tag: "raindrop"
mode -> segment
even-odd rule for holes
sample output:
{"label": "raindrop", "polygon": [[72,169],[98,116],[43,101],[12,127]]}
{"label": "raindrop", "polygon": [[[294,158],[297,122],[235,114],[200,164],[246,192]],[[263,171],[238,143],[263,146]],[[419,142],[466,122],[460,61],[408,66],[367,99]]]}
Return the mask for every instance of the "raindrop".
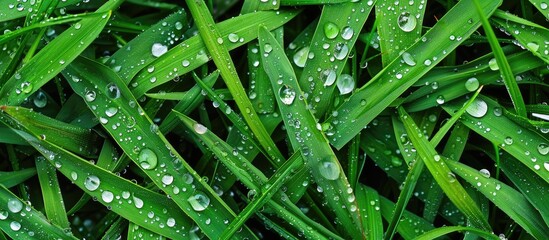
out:
{"label": "raindrop", "polygon": [[99,188],[100,183],[100,179],[97,176],[93,175],[89,175],[91,176],[87,176],[84,182],[84,185],[86,189],[90,191],[94,191]]}
{"label": "raindrop", "polygon": [[106,96],[110,98],[111,99],[116,99],[120,97],[120,91],[118,87],[115,83],[109,83],[106,87]]}
{"label": "raindrop", "polygon": [[494,71],[499,70],[499,67],[495,58],[493,58],[489,61],[488,65],[489,63],[489,68]]}
{"label": "raindrop", "polygon": [[78,174],[77,173],[73,171],[70,175],[71,175],[71,179],[74,181],[78,179]]}
{"label": "raindrop", "polygon": [[177,30],[181,30],[183,28],[183,24],[182,23],[178,21],[178,22],[175,23],[175,27]]}
{"label": "raindrop", "polygon": [[546,10],[548,8],[548,4],[546,2],[542,2],[540,3],[540,7],[542,10]]}
{"label": "raindrop", "polygon": [[440,105],[445,103],[445,98],[441,95],[439,95],[436,100],[436,102]]}
{"label": "raindrop", "polygon": [[334,180],[338,179],[340,174],[340,170],[339,166],[335,163],[333,162],[332,157],[328,157],[325,161],[321,162],[319,166],[320,175],[329,180]]}
{"label": "raindrop", "polygon": [[207,128],[203,125],[199,123],[195,123],[193,126],[193,128],[195,131],[197,133],[201,135],[207,132]]}
{"label": "raindrop", "polygon": [[351,27],[347,26],[342,29],[341,37],[345,40],[349,40],[353,37],[354,33],[354,31]]}
{"label": "raindrop", "polygon": [[0,220],[4,220],[8,218],[7,217],[9,216],[9,213],[7,211],[3,210],[1,210],[0,213]]}
{"label": "raindrop", "polygon": [[187,199],[191,206],[195,211],[203,211],[209,206],[210,202],[210,200],[208,196],[204,193],[200,191],[197,191],[195,194]]}
{"label": "raindrop", "polygon": [[456,177],[454,173],[450,172],[448,172],[447,177],[448,177],[448,181],[451,183],[455,182],[456,181]]}
{"label": "raindrop", "polygon": [[479,118],[484,117],[488,110],[488,107],[485,101],[481,99],[475,99],[471,104],[466,110],[470,115],[474,117]]}
{"label": "raindrop", "polygon": [[161,180],[163,184],[168,185],[169,185],[173,182],[174,178],[173,176],[169,175],[165,175],[161,178],[163,179]]}
{"label": "raindrop", "polygon": [[190,61],[187,60],[183,60],[182,63],[183,68],[184,67],[188,67],[190,65]]}
{"label": "raindrop", "polygon": [[266,54],[267,52],[267,54],[271,52],[272,50],[273,49],[271,45],[267,43],[267,44],[264,45],[264,50]]}
{"label": "raindrop", "polygon": [[159,43],[154,43],[152,46],[151,51],[153,56],[158,57],[162,55],[167,52],[168,49],[167,46],[165,46]]}
{"label": "raindrop", "polygon": [[510,137],[506,137],[504,140],[505,144],[509,145],[513,144],[513,139]]}
{"label": "raindrop", "polygon": [[336,24],[335,24],[331,22],[327,22],[324,26],[324,31],[325,35],[328,39],[332,39],[336,38],[339,32],[339,29]]}
{"label": "raindrop", "polygon": [[16,231],[20,230],[21,226],[21,224],[19,222],[13,221],[10,224],[10,228],[14,231]]}
{"label": "raindrop", "polygon": [[41,108],[45,107],[47,104],[48,99],[47,98],[46,94],[41,90],[38,90],[35,94],[33,98],[33,102],[36,107]]}
{"label": "raindrop", "polygon": [[499,117],[500,116],[502,115],[503,111],[501,107],[495,107],[493,111],[493,113],[494,115]]}
{"label": "raindrop", "polygon": [[279,90],[279,96],[282,103],[286,105],[291,105],[293,102],[295,98],[296,94],[294,90],[290,87],[286,85],[283,85]]}
{"label": "raindrop", "polygon": [[234,33],[230,33],[228,36],[229,41],[233,43],[234,43],[238,42],[239,38],[239,36],[238,35]]}
{"label": "raindrop", "polygon": [[147,170],[154,169],[156,166],[158,162],[157,155],[151,150],[147,148],[143,148],[145,149],[141,150],[138,156],[138,160],[139,164],[143,169]]}
{"label": "raindrop", "polygon": [[402,58],[405,63],[410,66],[415,66],[416,64],[415,60],[411,54],[407,52],[405,52],[402,54]]}
{"label": "raindrop", "polygon": [[170,217],[170,218],[167,219],[166,224],[168,227],[172,227],[175,226],[176,223],[175,219]]}
{"label": "raindrop", "polygon": [[441,156],[437,154],[437,156],[436,154],[433,158],[435,162],[439,162],[441,160]]}
{"label": "raindrop", "polygon": [[341,60],[345,59],[345,58],[349,52],[349,47],[345,44],[341,43],[337,43],[334,49],[334,56],[336,59]]}
{"label": "raindrop", "polygon": [[355,86],[355,82],[352,76],[348,74],[341,74],[337,80],[337,86],[339,90],[341,95],[344,95],[349,93],[353,91]]}
{"label": "raindrop", "polygon": [[11,211],[13,213],[17,213],[21,211],[23,207],[23,206],[22,202],[17,199],[10,199],[7,204],[8,206],[9,211]]}
{"label": "raindrop", "polygon": [[465,87],[468,91],[472,92],[477,90],[479,86],[479,82],[477,78],[473,77],[471,78],[469,78],[465,83]]}
{"label": "raindrop", "polygon": [[80,29],[82,25],[81,24],[79,21],[78,23],[76,23],[74,24],[74,28],[78,30],[79,29]]}
{"label": "raindrop", "polygon": [[333,84],[336,80],[336,74],[335,70],[331,69],[327,69],[323,71],[322,71],[321,75],[321,79],[324,83],[324,86],[329,86],[333,85]]}
{"label": "raindrop", "polygon": [[24,93],[30,93],[33,89],[33,84],[29,82],[23,82],[22,84],[21,82],[20,88],[21,86],[21,91]]}
{"label": "raindrop", "polygon": [[549,170],[549,162],[544,162],[544,167],[548,172]]}
{"label": "raindrop", "polygon": [[114,198],[114,194],[112,192],[108,191],[103,191],[101,195],[102,199],[105,203],[109,203],[113,201]]}
{"label": "raindrop", "polygon": [[430,66],[432,63],[432,61],[428,59],[427,58],[424,62],[425,67],[426,66]]}
{"label": "raindrop", "polygon": [[118,108],[114,107],[110,107],[105,110],[105,114],[109,117],[113,117],[118,112]]}
{"label": "raindrop", "polygon": [[479,172],[482,176],[486,178],[490,178],[490,174],[491,175],[489,171],[490,170],[485,169],[481,169],[480,171],[479,169]]}
{"label": "raindrop", "polygon": [[539,48],[539,45],[537,43],[533,42],[530,42],[526,44],[527,48],[534,52],[537,52]]}
{"label": "raindrop", "polygon": [[139,209],[141,209],[142,208],[144,204],[143,200],[137,197],[133,196],[134,206]]}
{"label": "raindrop", "polygon": [[294,63],[299,67],[304,67],[307,60],[309,51],[309,47],[305,47],[301,49],[294,54],[293,59]]}
{"label": "raindrop", "polygon": [[547,155],[549,152],[549,145],[545,143],[542,143],[537,146],[538,152],[542,155]]}
{"label": "raindrop", "polygon": [[417,22],[415,17],[410,14],[409,12],[404,12],[400,14],[397,20],[397,25],[398,23],[399,28],[405,32],[410,32],[414,30],[416,26]]}
{"label": "raindrop", "polygon": [[96,92],[94,91],[88,91],[86,92],[84,97],[87,102],[91,102],[95,100],[96,98]]}

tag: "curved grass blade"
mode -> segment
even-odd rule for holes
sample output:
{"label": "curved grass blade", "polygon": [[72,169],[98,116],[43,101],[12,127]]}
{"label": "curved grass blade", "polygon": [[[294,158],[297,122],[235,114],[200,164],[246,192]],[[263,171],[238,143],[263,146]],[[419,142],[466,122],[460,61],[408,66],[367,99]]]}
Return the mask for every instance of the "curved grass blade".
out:
{"label": "curved grass blade", "polygon": [[282,48],[266,28],[259,28],[259,35],[260,48],[263,66],[271,81],[272,88],[276,95],[278,106],[285,124],[292,147],[301,150],[306,165],[311,171],[316,182],[323,190],[323,194],[328,204],[335,213],[339,221],[340,228],[346,228],[348,234],[356,239],[364,238],[364,233],[358,213],[354,194],[350,191],[342,191],[342,189],[350,189],[347,179],[341,166],[323,133],[317,127],[317,122],[308,108],[290,63]]}
{"label": "curved grass blade", "polygon": [[490,66],[494,69],[499,68],[502,77],[506,87],[514,106],[516,111],[519,116],[526,117],[526,110],[524,101],[521,93],[513,73],[501,47],[497,39],[493,30],[490,25],[481,5],[478,0],[473,0],[475,6],[484,30],[493,53],[495,57],[496,62],[495,66]]}
{"label": "curved grass blade", "polygon": [[56,225],[64,229],[70,229],[70,225],[65,208],[64,202],[56,172],[56,169],[54,165],[47,162],[45,158],[40,156],[35,159],[37,173],[39,180],[43,198],[45,211],[46,215],[51,222]]}
{"label": "curved grass blade", "polygon": [[[546,161],[549,169],[549,161],[546,160],[549,153],[549,141],[539,133],[523,126],[517,123],[507,116],[507,112],[503,107],[493,100],[487,97],[480,95],[473,105],[468,111],[469,114],[464,114],[461,120],[466,126],[491,142],[497,145],[520,161],[524,165],[530,169],[532,173],[537,175],[545,181],[549,183],[549,170],[544,168]],[[460,102],[456,101],[456,103],[446,104],[442,108],[450,114],[452,114],[461,106]]]}
{"label": "curved grass blade", "polygon": [[538,210],[533,207],[521,193],[501,182],[493,178],[487,177],[478,171],[464,164],[452,161],[446,161],[449,167],[457,174],[473,186],[487,198],[495,204],[498,208],[504,212],[529,233],[537,239],[549,239],[549,229],[545,223]]}
{"label": "curved grass blade", "polygon": [[404,124],[411,140],[417,150],[418,155],[425,164],[435,180],[445,193],[446,195],[460,210],[466,216],[473,226],[490,232],[491,228],[488,222],[476,204],[471,197],[462,186],[452,175],[451,171],[445,163],[445,157],[439,155],[431,144],[423,136],[422,132],[413,121],[411,117],[406,113],[402,107],[399,107],[398,110],[401,120]]}
{"label": "curved grass blade", "polygon": [[[11,3],[7,3],[6,1],[2,2],[3,6],[0,10],[0,22],[2,22],[18,18],[24,17],[28,14],[28,10],[35,8],[36,1],[19,1]],[[61,8],[77,4],[83,2],[80,0],[67,0],[65,1],[58,1],[57,8]],[[88,2],[99,2],[99,0],[91,0]]]}
{"label": "curved grass blade", "polygon": [[70,234],[59,227],[51,224],[42,213],[36,210],[24,202],[2,185],[0,185],[0,212],[2,219],[0,222],[0,229],[13,239],[51,239],[52,237],[58,239],[77,239]]}
{"label": "curved grass blade", "polygon": [[[406,56],[410,55],[411,59],[396,59],[379,73],[364,86],[357,91],[337,109],[338,117],[332,117],[325,121],[334,127],[334,136],[330,138],[332,144],[337,148],[341,148],[349,141],[371,121],[377,116],[414,83],[457,47],[480,26],[479,18],[475,13],[470,11],[474,6],[471,0],[461,0],[422,37],[425,41],[419,41],[406,50]],[[482,1],[483,12],[488,15],[494,11],[500,5],[501,0]],[[449,41],[451,35],[455,40]]]}
{"label": "curved grass blade", "polygon": [[304,67],[303,71],[299,79],[299,84],[306,96],[315,116],[320,118],[327,110],[332,100],[332,95],[336,86],[335,82],[337,78],[343,70],[349,54],[351,52],[361,30],[374,5],[375,1],[354,1],[341,4],[331,4],[323,6],[322,12],[313,37],[309,46],[305,46],[293,55],[294,63],[300,68]]}
{"label": "curved grass blade", "polygon": [[0,172],[0,185],[4,185],[6,188],[10,188],[20,184],[35,175],[36,175],[36,171],[37,172],[35,168],[27,168],[22,170],[7,172]]}
{"label": "curved grass blade", "polygon": [[[401,236],[405,239],[411,239],[425,232],[435,229],[431,223],[420,217],[408,211],[404,211],[402,217],[401,223],[397,226],[397,230]],[[384,197],[379,197],[379,201],[376,205],[376,209],[379,209],[383,217],[388,220],[391,217],[393,209],[395,208],[395,204],[389,200]]]}
{"label": "curved grass blade", "polygon": [[121,0],[107,1],[103,6],[99,8],[96,12],[105,12],[102,15],[95,17],[82,20],[65,31],[48,44],[35,56],[11,77],[0,90],[0,104],[7,105],[19,105],[27,98],[64,69],[70,63],[88,47],[97,37],[107,23],[111,15],[111,11],[120,5],[123,1]]}
{"label": "curved grass blade", "polygon": [[[230,220],[234,218],[234,213],[217,195],[195,170],[180,156],[162,134],[157,126],[137,103],[137,101],[123,82],[111,69],[93,60],[78,57],[64,72],[69,80],[76,76],[81,82],[68,81],[75,92],[81,96],[105,128],[130,159],[154,182],[157,187],[172,197],[173,201],[193,220],[208,237],[213,238],[220,236],[225,225],[223,220]],[[248,237],[253,238],[254,234],[247,228],[238,233],[238,237]]]}
{"label": "curved grass blade", "polygon": [[[200,36],[194,36],[179,44],[171,49],[167,52],[156,59],[145,68],[140,71],[132,80],[130,84],[132,91],[136,98],[139,98],[152,89],[171,80],[176,76],[182,75],[191,71],[207,63],[210,59],[209,54]],[[264,25],[271,29],[278,28],[296,16],[298,12],[294,11],[284,11],[262,11],[246,14],[218,23],[217,28],[220,32],[221,38],[226,48],[231,50],[243,45],[257,37],[257,26]],[[234,34],[238,37],[238,41],[234,42],[229,40],[229,34]],[[151,73],[147,72],[149,67],[156,69]],[[154,77],[157,80],[153,83],[149,80]],[[181,61],[173,61],[178,58]],[[243,39],[242,43],[239,39]]]}
{"label": "curved grass blade", "polygon": [[375,190],[365,186],[361,184],[358,184],[356,190],[356,200],[358,204],[359,208],[361,212],[362,223],[366,231],[366,235],[367,239],[383,239],[383,222],[381,212],[379,209],[380,206],[379,195]]}
{"label": "curved grass blade", "polygon": [[445,235],[447,235],[454,232],[467,232],[474,233],[475,235],[483,237],[484,239],[491,240],[499,240],[501,239],[497,236],[491,233],[477,229],[477,228],[457,226],[445,226],[447,227],[442,227],[434,229],[419,236],[413,239],[418,240],[427,240],[436,239]]}

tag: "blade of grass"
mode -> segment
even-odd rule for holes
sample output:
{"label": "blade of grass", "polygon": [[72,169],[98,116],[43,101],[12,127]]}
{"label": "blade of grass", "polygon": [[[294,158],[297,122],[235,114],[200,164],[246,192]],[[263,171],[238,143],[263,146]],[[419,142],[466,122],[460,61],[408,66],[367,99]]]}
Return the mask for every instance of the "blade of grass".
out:
{"label": "blade of grass", "polygon": [[37,172],[35,168],[27,168],[22,170],[7,172],[0,172],[0,184],[5,186],[6,188],[10,188],[20,184],[35,175],[36,175],[36,171]]}
{"label": "blade of grass", "polygon": [[379,211],[380,206],[379,195],[375,190],[365,186],[361,184],[358,184],[356,190],[356,200],[361,211],[362,223],[366,231],[366,237],[369,239],[382,239],[384,231],[383,230],[383,223],[382,218],[381,211]]}
{"label": "blade of grass", "polygon": [[448,198],[459,208],[462,213],[466,215],[468,219],[474,227],[485,230],[490,231],[491,227],[476,204],[467,193],[460,183],[451,175],[451,171],[445,163],[444,157],[437,154],[436,150],[434,148],[423,136],[420,130],[413,121],[410,116],[406,113],[402,107],[398,108],[400,117],[406,128],[412,142],[417,150],[418,154]]}
{"label": "blade of grass", "polygon": [[[480,25],[477,15],[468,11],[474,7],[471,0],[464,0],[459,2],[422,37],[426,41],[419,41],[404,51],[412,57],[405,62],[398,58],[380,72],[369,82],[358,90],[337,109],[338,117],[332,117],[325,121],[334,127],[334,136],[330,138],[330,142],[337,148],[341,148],[389,105],[415,82],[445,57],[450,52],[461,44],[463,40],[469,37]],[[501,4],[500,0],[482,1],[483,10],[487,14],[491,13]],[[449,41],[450,36],[454,36],[455,41]]]}
{"label": "blade of grass", "polygon": [[35,159],[38,178],[39,180],[43,198],[45,211],[46,215],[51,222],[56,225],[64,229],[70,229],[70,225],[65,208],[65,206],[59,183],[56,172],[55,166],[47,162],[45,158],[40,156]]}
{"label": "blade of grass", "polygon": [[464,231],[473,233],[484,238],[484,239],[491,240],[497,240],[501,239],[497,236],[489,232],[483,231],[476,228],[469,227],[455,226],[447,226],[443,227],[437,228],[425,233],[422,235],[415,238],[413,239],[418,240],[427,240],[436,239],[445,235],[447,235],[454,232],[462,232]]}
{"label": "blade of grass", "polygon": [[276,94],[276,98],[292,147],[301,150],[306,165],[311,171],[316,182],[323,190],[323,194],[327,202],[338,218],[340,227],[345,226],[348,234],[356,239],[364,238],[364,232],[359,218],[354,194],[350,191],[341,191],[341,189],[350,189],[347,179],[341,166],[323,133],[317,127],[317,122],[307,106],[292,67],[281,46],[266,28],[259,28],[259,35],[260,48],[263,66],[270,79],[273,90]]}

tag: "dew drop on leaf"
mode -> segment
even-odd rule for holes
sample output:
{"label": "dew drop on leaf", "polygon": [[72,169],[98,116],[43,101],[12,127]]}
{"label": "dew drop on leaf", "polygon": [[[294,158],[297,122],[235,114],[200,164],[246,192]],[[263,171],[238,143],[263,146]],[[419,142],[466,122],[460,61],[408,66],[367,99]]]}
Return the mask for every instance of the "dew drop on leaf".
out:
{"label": "dew drop on leaf", "polygon": [[33,98],[33,102],[36,107],[40,108],[44,108],[47,104],[48,100],[46,95],[42,90],[38,90],[34,95]]}
{"label": "dew drop on leaf", "polygon": [[337,80],[337,86],[341,95],[344,95],[349,93],[353,91],[355,86],[355,82],[352,76],[348,74],[341,74]]}
{"label": "dew drop on leaf", "polygon": [[100,184],[100,180],[97,176],[93,175],[89,175],[91,176],[87,176],[84,182],[84,185],[86,189],[90,191],[94,191],[99,188]]}
{"label": "dew drop on leaf", "polygon": [[467,109],[466,108],[467,113],[474,117],[479,118],[485,116],[488,110],[488,107],[485,101],[481,99],[475,99]]}
{"label": "dew drop on leaf", "polygon": [[209,206],[210,202],[210,200],[208,196],[204,193],[200,191],[196,191],[196,193],[192,196],[190,196],[187,200],[191,205],[192,208],[196,211],[203,211]]}
{"label": "dew drop on leaf", "polygon": [[279,97],[282,103],[286,105],[291,105],[295,99],[296,95],[295,91],[290,87],[286,85],[283,85],[279,90],[278,95],[279,93]]}
{"label": "dew drop on leaf", "polygon": [[299,67],[304,67],[307,60],[309,51],[309,47],[305,47],[301,49],[294,54],[293,59],[294,63]]}
{"label": "dew drop on leaf", "polygon": [[320,161],[319,167],[318,165],[320,175],[326,179],[331,180],[335,180],[339,178],[340,173],[340,169],[338,165],[329,157],[329,158],[321,162]]}
{"label": "dew drop on leaf", "polygon": [[152,45],[151,52],[153,56],[158,57],[162,55],[167,52],[168,49],[167,46],[165,46],[159,43],[155,43]]}
{"label": "dew drop on leaf", "polygon": [[339,29],[336,24],[335,24],[331,22],[328,22],[324,24],[324,31],[325,35],[328,39],[332,39],[336,38],[339,33]]}
{"label": "dew drop on leaf", "polygon": [[537,147],[538,151],[540,154],[545,156],[546,155],[549,153],[549,145],[545,143],[540,143]]}
{"label": "dew drop on leaf", "polygon": [[490,178],[490,174],[491,175],[489,171],[490,170],[485,169],[481,169],[480,171],[479,169],[479,172],[482,176],[486,178]]}
{"label": "dew drop on leaf", "polygon": [[16,221],[12,221],[10,224],[10,226],[11,230],[15,231],[19,231],[21,227],[21,224],[20,223]]}
{"label": "dew drop on leaf", "polygon": [[105,203],[109,203],[113,201],[114,197],[114,194],[112,192],[108,191],[103,191],[101,195],[102,199]]}
{"label": "dew drop on leaf", "polygon": [[465,87],[468,91],[472,92],[477,90],[479,86],[479,82],[477,78],[473,77],[466,80],[465,85]]}
{"label": "dew drop on leaf", "polygon": [[195,131],[197,133],[201,135],[207,132],[207,128],[203,125],[199,123],[195,123],[193,126],[193,128]]}
{"label": "dew drop on leaf", "polygon": [[402,54],[402,58],[405,63],[410,66],[415,66],[416,64],[415,60],[411,54],[407,52],[405,52]]}
{"label": "dew drop on leaf", "polygon": [[22,202],[17,199],[10,199],[7,204],[8,206],[9,211],[11,211],[13,213],[17,213],[21,211],[23,207],[23,206]]}
{"label": "dew drop on leaf", "polygon": [[400,14],[397,20],[397,24],[402,31],[406,32],[410,32],[414,30],[417,24],[416,18],[413,16],[408,12],[404,12]]}
{"label": "dew drop on leaf", "polygon": [[341,33],[341,37],[345,40],[349,40],[353,37],[354,33],[354,31],[351,27],[347,26],[343,28]]}
{"label": "dew drop on leaf", "polygon": [[333,85],[333,84],[336,80],[336,74],[335,70],[331,69],[327,69],[323,71],[322,72],[320,77],[323,82],[324,82],[324,86],[329,86]]}
{"label": "dew drop on leaf", "polygon": [[109,83],[106,87],[106,96],[111,99],[116,99],[120,97],[120,91],[118,87],[115,83]]}
{"label": "dew drop on leaf", "polygon": [[158,162],[157,155],[151,150],[147,148],[145,148],[141,150],[138,156],[138,160],[139,164],[143,169],[147,170],[154,169],[156,166]]}

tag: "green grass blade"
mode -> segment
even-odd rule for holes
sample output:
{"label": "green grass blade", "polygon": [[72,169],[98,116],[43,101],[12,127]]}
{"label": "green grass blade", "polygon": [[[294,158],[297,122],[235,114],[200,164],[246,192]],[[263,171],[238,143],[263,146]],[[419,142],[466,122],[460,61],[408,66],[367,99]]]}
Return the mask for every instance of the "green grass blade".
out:
{"label": "green grass blade", "polygon": [[0,203],[3,207],[0,211],[0,216],[2,216],[2,221],[0,221],[0,229],[13,239],[51,239],[52,237],[58,239],[77,239],[59,227],[51,224],[42,213],[36,210],[24,202],[2,185],[0,185]]}
{"label": "green grass blade", "polygon": [[[224,225],[223,220],[234,218],[234,214],[202,178],[174,149],[161,133],[158,127],[137,103],[137,101],[123,82],[111,69],[95,61],[83,58],[79,58],[70,65],[64,72],[69,79],[76,77],[83,80],[79,82],[70,81],[71,87],[85,100],[89,107],[100,120],[105,128],[127,155],[160,189],[171,196],[174,201],[200,228],[208,237],[215,238],[221,234]],[[240,237],[250,237],[255,236],[248,228],[238,233]],[[173,179],[170,184],[166,184],[164,179]],[[208,217],[212,221],[205,221]],[[193,189],[188,191],[182,189]],[[202,203],[197,200],[204,200]]]}
{"label": "green grass blade", "polygon": [[305,46],[293,55],[293,60],[297,67],[304,68],[299,80],[299,84],[306,96],[315,116],[321,118],[328,108],[332,100],[332,95],[336,87],[335,83],[343,70],[349,54],[353,48],[355,43],[362,28],[374,5],[375,1],[360,1],[340,4],[331,4],[323,6],[322,12],[313,37],[309,46]]}
{"label": "green grass blade", "polygon": [[282,48],[266,28],[259,28],[260,51],[262,55],[262,62],[266,72],[269,76],[274,93],[275,92],[278,105],[287,130],[290,141],[294,149],[300,149],[305,160],[305,163],[311,171],[316,182],[323,190],[323,194],[328,204],[337,216],[339,221],[338,225],[345,227],[349,234],[355,238],[363,238],[363,232],[361,223],[357,213],[357,208],[354,194],[350,191],[340,191],[348,188],[349,184],[341,166],[323,133],[317,127],[317,122],[307,106],[290,63],[286,57]]}
{"label": "green grass blade", "polygon": [[351,1],[353,0],[281,0],[280,3],[281,6],[292,6],[311,5],[318,5],[333,4],[337,4],[346,3]]}
{"label": "green grass blade", "polygon": [[361,184],[359,184],[356,189],[356,200],[361,211],[362,223],[366,231],[366,237],[369,239],[382,239],[384,232],[382,216],[379,210],[380,206],[379,195],[375,190],[365,186]]}
{"label": "green grass blade", "polygon": [[[337,148],[341,148],[408,88],[458,46],[480,26],[479,17],[468,9],[474,7],[471,0],[459,1],[459,2],[422,37],[426,41],[419,41],[404,51],[412,57],[406,61],[415,66],[411,66],[400,59],[395,60],[380,72],[364,86],[357,91],[343,104],[338,109],[338,117],[329,118],[326,122],[331,123],[337,120],[338,124],[333,124],[334,130],[334,136],[330,138],[332,144]],[[489,14],[500,5],[501,1],[482,1],[484,13]],[[455,40],[449,41],[450,36],[454,36]]]}
{"label": "green grass blade", "polygon": [[47,162],[45,158],[41,156],[36,158],[36,167],[41,189],[44,202],[44,206],[46,215],[51,222],[56,225],[64,229],[70,228],[70,224],[67,215],[64,202],[56,172],[56,169],[54,165]]}
{"label": "green grass blade", "polygon": [[453,202],[475,227],[486,230],[492,229],[476,204],[467,193],[460,183],[451,176],[451,171],[445,164],[445,157],[439,155],[434,148],[423,136],[420,130],[403,108],[399,108],[399,115],[407,130],[410,139],[416,148],[419,155],[438,184],[446,194],[447,197]]}
{"label": "green grass blade", "polygon": [[465,231],[468,232],[473,233],[484,238],[484,239],[491,240],[497,240],[501,239],[497,236],[491,233],[477,229],[477,228],[457,226],[445,226],[447,227],[442,227],[434,229],[422,235],[415,238],[413,239],[418,240],[427,240],[436,239],[445,235],[447,235],[454,232],[461,232]]}
{"label": "green grass blade", "polygon": [[100,16],[82,20],[65,31],[48,44],[35,56],[12,76],[0,90],[0,104],[14,105],[18,105],[22,102],[61,71],[80,54],[95,40],[109,20],[112,10],[123,2],[119,0],[107,2],[95,12],[107,12]]}
{"label": "green grass blade", "polygon": [[[18,18],[24,17],[28,14],[28,10],[35,8],[36,2],[26,1],[22,1],[18,2],[10,3],[6,2],[2,2],[5,6],[1,8],[0,13],[0,22],[2,22]],[[67,0],[65,1],[58,1],[57,7],[62,8],[60,7],[65,7],[77,4],[82,2],[79,0]],[[96,0],[92,0],[92,2],[100,2]]]}
{"label": "green grass blade", "polygon": [[28,179],[35,175],[36,175],[36,169],[34,168],[27,168],[22,170],[7,172],[0,172],[0,184],[5,186],[6,188],[10,188],[14,186],[18,185]]}
{"label": "green grass blade", "polygon": [[546,19],[549,19],[549,8],[547,5],[548,3],[544,0],[529,0],[538,10],[539,11],[544,15]]}
{"label": "green grass blade", "polygon": [[490,25],[481,5],[478,0],[473,0],[478,14],[479,14],[481,22],[491,48],[494,54],[496,62],[495,66],[490,67],[495,70],[499,69],[502,77],[508,92],[510,96],[516,111],[519,116],[526,117],[526,110],[524,101],[521,93],[513,73],[501,47],[497,40],[494,32]]}
{"label": "green grass blade", "polygon": [[461,163],[452,161],[447,161],[448,166],[457,174],[473,186],[487,198],[495,204],[498,208],[504,212],[534,237],[538,239],[549,239],[549,229],[545,223],[538,210],[533,207],[521,193],[501,182],[493,178],[487,177],[478,171]]}
{"label": "green grass blade", "polygon": [[[404,211],[401,222],[397,227],[398,233],[405,239],[411,239],[430,230],[434,229],[433,225],[422,218],[408,211]],[[391,217],[393,209],[395,208],[395,204],[389,200],[383,197],[379,197],[379,203],[377,203],[379,211],[380,211],[384,218],[388,220]]]}

